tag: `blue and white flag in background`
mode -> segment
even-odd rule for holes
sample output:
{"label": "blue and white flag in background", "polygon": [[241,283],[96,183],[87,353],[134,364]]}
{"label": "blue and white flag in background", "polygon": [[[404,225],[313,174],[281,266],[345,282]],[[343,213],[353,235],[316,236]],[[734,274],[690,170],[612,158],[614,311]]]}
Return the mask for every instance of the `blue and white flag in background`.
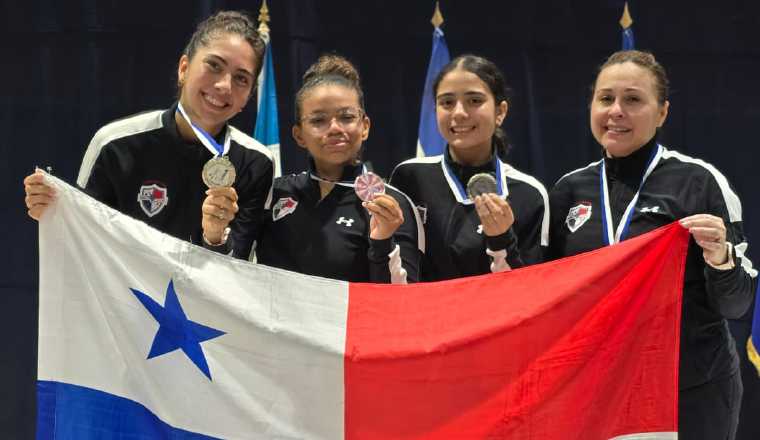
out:
{"label": "blue and white flag in background", "polygon": [[421,103],[421,109],[417,148],[417,157],[435,156],[443,153],[446,142],[439,132],[437,126],[435,100],[433,93],[433,83],[437,75],[450,60],[450,56],[443,32],[440,28],[443,21],[437,2],[436,8],[432,21],[434,26],[431,56],[427,71]]}
{"label": "blue and white flag in background", "polygon": [[[254,133],[254,138],[270,149],[274,157],[275,171],[274,177],[280,176],[282,171],[280,145],[276,88],[272,56],[272,48],[269,30],[264,21],[261,22],[265,25],[259,27],[259,32],[266,42],[264,64],[257,81],[257,115]],[[266,7],[265,1],[261,9]],[[268,9],[266,18],[268,22]]]}
{"label": "blue and white flag in background", "polygon": [[748,358],[756,368],[760,377],[760,353],[758,353],[758,348],[760,348],[760,282],[758,282],[756,293],[755,306],[753,318],[752,329],[750,337],[747,343]]}

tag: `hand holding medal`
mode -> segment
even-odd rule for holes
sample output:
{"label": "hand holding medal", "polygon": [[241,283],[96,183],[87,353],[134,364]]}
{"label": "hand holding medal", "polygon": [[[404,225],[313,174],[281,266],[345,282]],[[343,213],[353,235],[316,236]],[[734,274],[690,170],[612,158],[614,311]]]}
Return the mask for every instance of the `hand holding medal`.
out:
{"label": "hand holding medal", "polygon": [[385,194],[385,185],[381,178],[375,174],[370,172],[361,173],[355,180],[354,187],[357,196],[363,201],[362,205],[371,213],[370,224],[370,238],[377,240],[382,240],[390,238],[404,221],[403,214],[399,205],[395,198]]}
{"label": "hand holding medal", "polygon": [[498,188],[497,183],[494,177],[487,173],[479,173],[470,178],[467,185],[467,191],[468,195],[473,201],[478,215],[481,221],[483,228],[483,233],[487,236],[496,236],[504,234],[511,227],[514,222],[514,215],[508,202],[497,195]]}
{"label": "hand holding medal", "polygon": [[203,181],[209,189],[202,205],[202,220],[203,236],[207,243],[213,245],[220,245],[226,243],[229,223],[234,219],[239,208],[237,204],[238,196],[232,185],[235,181],[236,173],[234,166],[227,156],[230,148],[230,135],[228,129],[225,138],[224,145],[218,144],[214,138],[190,120],[180,103],[178,107],[178,111],[188,123],[199,141],[212,153],[213,157],[204,165],[201,175]]}

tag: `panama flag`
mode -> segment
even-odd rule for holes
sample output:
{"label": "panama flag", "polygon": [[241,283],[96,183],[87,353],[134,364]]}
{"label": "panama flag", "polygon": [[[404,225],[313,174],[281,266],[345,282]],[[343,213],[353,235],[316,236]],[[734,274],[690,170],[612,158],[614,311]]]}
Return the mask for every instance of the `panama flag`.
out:
{"label": "panama flag", "polygon": [[278,120],[277,99],[275,80],[272,56],[272,48],[271,41],[268,34],[261,33],[266,42],[264,65],[258,78],[257,95],[257,115],[253,137],[271,150],[274,158],[275,170],[275,177],[281,175],[281,157]]}
{"label": "panama flag", "polygon": [[678,344],[681,292],[688,232],[677,224],[587,254],[509,272],[436,283],[397,285],[353,284],[297,274],[226,257],[170,237],[117,212],[48,175],[58,197],[40,222],[40,295],[38,389],[38,439],[531,439],[676,439]]}

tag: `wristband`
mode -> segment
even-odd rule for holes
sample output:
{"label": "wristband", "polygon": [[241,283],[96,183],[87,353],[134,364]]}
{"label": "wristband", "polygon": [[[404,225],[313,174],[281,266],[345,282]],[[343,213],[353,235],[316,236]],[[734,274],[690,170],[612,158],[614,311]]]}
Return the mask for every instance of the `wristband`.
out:
{"label": "wristband", "polygon": [[222,234],[221,241],[218,243],[211,243],[207,238],[204,231],[203,235],[202,236],[204,243],[210,246],[221,246],[225,244],[227,242],[230,231],[230,227],[226,227],[223,232]]}

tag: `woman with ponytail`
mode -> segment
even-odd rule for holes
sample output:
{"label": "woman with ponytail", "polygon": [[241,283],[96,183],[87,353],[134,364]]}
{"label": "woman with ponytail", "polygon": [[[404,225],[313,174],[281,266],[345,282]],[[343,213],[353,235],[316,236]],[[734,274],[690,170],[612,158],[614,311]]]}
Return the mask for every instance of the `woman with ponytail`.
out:
{"label": "woman with ponytail", "polygon": [[391,176],[391,183],[408,195],[419,209],[425,228],[427,246],[421,267],[423,280],[432,281],[502,271],[541,261],[541,246],[547,244],[548,228],[547,192],[539,181],[504,162],[509,146],[501,126],[509,110],[508,88],[501,72],[491,61],[474,55],[464,55],[453,60],[442,69],[434,83],[433,90],[438,128],[447,144],[443,155],[409,160],[398,165]]}
{"label": "woman with ponytail", "polygon": [[[423,236],[421,224],[410,200],[400,192],[381,182],[377,176],[367,172],[360,159],[362,144],[369,134],[370,120],[365,111],[363,95],[357,70],[350,62],[338,55],[323,56],[304,73],[302,88],[296,94],[294,126],[291,133],[298,144],[310,154],[310,169],[301,173],[275,179],[271,196],[267,203],[263,225],[256,249],[257,262],[307,274],[356,282],[403,283],[417,281]],[[367,188],[356,187],[368,182],[377,190],[384,186],[384,193],[368,195]],[[363,194],[364,201],[357,194]]]}
{"label": "woman with ponytail", "polygon": [[[238,11],[220,11],[200,23],[180,56],[177,67],[178,100],[169,109],[144,112],[109,123],[96,133],[86,150],[77,182],[87,194],[117,210],[174,237],[246,260],[250,256],[263,206],[272,183],[273,161],[268,149],[229,124],[230,119],[243,110],[255,92],[255,83],[263,63],[265,45],[250,17]],[[53,189],[45,183],[45,175],[38,171],[24,179],[28,215],[37,221],[55,200]],[[206,182],[205,170],[208,164],[223,163],[226,176],[233,176],[229,182]]]}
{"label": "woman with ponytail", "polygon": [[[601,157],[595,162],[566,174],[557,181],[550,193],[552,220],[547,258],[562,258],[616,244],[678,220],[691,234],[683,275],[682,313],[680,327],[678,386],[678,440],[734,440],[737,431],[743,388],[738,353],[727,320],[741,318],[753,302],[758,273],[747,255],[748,243],[743,230],[742,203],[727,179],[715,166],[660,144],[659,133],[667,118],[670,106],[668,77],[665,69],[652,53],[635,50],[613,52],[599,67],[592,85],[589,112],[590,129]],[[577,215],[580,207],[586,211],[586,215]]]}

